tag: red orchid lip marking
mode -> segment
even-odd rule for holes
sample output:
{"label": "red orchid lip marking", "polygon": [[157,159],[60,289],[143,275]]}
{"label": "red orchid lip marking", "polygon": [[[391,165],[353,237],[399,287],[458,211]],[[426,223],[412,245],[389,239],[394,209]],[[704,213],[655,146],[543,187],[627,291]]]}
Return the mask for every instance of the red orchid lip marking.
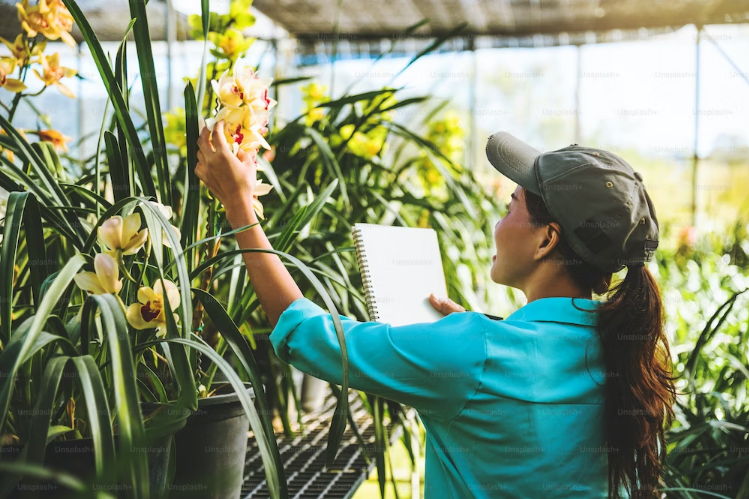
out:
{"label": "red orchid lip marking", "polygon": [[240,144],[242,143],[244,136],[244,134],[240,133],[241,128],[241,124],[236,126],[238,127],[237,128],[234,135],[234,139],[235,143]]}
{"label": "red orchid lip marking", "polygon": [[150,300],[146,304],[141,307],[141,315],[145,322],[150,322],[157,318],[160,312],[159,310],[155,310],[150,308]]}

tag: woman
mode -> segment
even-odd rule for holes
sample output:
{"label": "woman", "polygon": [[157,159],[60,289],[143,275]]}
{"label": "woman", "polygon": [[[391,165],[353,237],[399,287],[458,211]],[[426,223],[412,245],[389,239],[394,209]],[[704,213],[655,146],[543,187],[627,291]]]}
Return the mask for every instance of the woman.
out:
{"label": "woman", "polygon": [[[529,302],[502,321],[492,320],[483,314],[465,310],[451,301],[429,297],[433,305],[448,316],[436,322],[395,327],[378,322],[359,322],[340,315],[346,339],[351,386],[416,408],[427,431],[425,498],[522,498],[565,497],[583,498],[654,497],[665,454],[664,425],[671,421],[674,392],[668,347],[663,328],[661,302],[655,280],[643,263],[650,260],[658,239],[658,222],[640,175],[616,155],[600,150],[574,146],[543,154],[506,133],[496,133],[487,142],[487,156],[496,169],[518,184],[505,217],[496,224],[494,236],[497,250],[491,272],[492,281],[521,289]],[[330,314],[304,296],[277,255],[265,253],[243,254],[251,282],[274,329],[269,337],[279,358],[305,372],[330,382],[342,382],[340,351]],[[225,206],[227,219],[234,229],[259,222],[252,208],[255,161],[242,153],[233,157],[219,121],[212,134],[205,128],[200,135],[196,174]],[[259,224],[236,235],[240,248],[272,248]],[[612,273],[628,266],[625,279],[609,291]],[[610,295],[605,302],[593,301],[592,293]]]}

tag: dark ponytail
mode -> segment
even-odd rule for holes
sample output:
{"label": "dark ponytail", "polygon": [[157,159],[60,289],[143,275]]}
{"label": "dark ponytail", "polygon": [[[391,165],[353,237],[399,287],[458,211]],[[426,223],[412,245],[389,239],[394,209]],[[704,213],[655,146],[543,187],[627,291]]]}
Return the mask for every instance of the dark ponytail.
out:
{"label": "dark ponytail", "polygon": [[[580,259],[563,238],[557,247],[565,260],[566,267],[577,286],[581,289],[605,296],[606,300],[600,308],[597,329],[601,340],[606,372],[606,420],[605,424],[608,452],[608,465],[609,499],[620,499],[620,490],[625,490],[632,499],[656,498],[659,482],[666,456],[665,428],[672,423],[675,389],[670,352],[664,329],[663,308],[657,283],[646,266],[639,264],[629,266],[625,278],[610,289],[612,273],[603,273]],[[541,197],[525,190],[526,205],[534,225],[544,225],[553,221]]]}

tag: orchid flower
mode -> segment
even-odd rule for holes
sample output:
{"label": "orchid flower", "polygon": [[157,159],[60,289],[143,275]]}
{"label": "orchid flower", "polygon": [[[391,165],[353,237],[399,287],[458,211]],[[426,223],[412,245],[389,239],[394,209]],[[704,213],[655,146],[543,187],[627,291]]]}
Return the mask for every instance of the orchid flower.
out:
{"label": "orchid flower", "polygon": [[140,230],[141,220],[140,214],[134,213],[125,217],[118,216],[114,216],[105,221],[98,229],[98,239],[107,249],[109,253],[113,253],[119,250],[125,255],[129,255],[136,254],[146,242],[148,235],[148,229]]}
{"label": "orchid flower", "polygon": [[106,254],[100,253],[95,256],[94,261],[94,266],[95,272],[83,272],[76,275],[74,279],[79,288],[92,294],[117,294],[121,289],[123,284],[121,279],[119,279],[119,272],[117,263],[114,258]]}
{"label": "orchid flower", "polygon": [[77,74],[76,70],[69,68],[63,67],[59,65],[59,52],[49,56],[39,56],[39,61],[42,65],[44,74],[40,74],[36,69],[31,69],[37,77],[44,82],[46,87],[52,85],[56,86],[61,93],[66,96],[72,98],[76,97],[70,89],[59,81],[64,77],[71,77]]}
{"label": "orchid flower", "polygon": [[[138,303],[131,304],[128,308],[126,314],[127,319],[130,325],[136,329],[141,330],[155,328],[159,329],[157,336],[164,337],[166,333],[165,299],[167,300],[172,311],[179,307],[180,303],[180,294],[176,285],[169,281],[164,280],[164,287],[162,287],[162,281],[158,280],[153,287],[141,287],[138,291]],[[174,314],[175,322],[178,318],[177,314]]]}
{"label": "orchid flower", "polygon": [[[151,201],[151,205],[152,204],[157,207],[167,220],[170,220],[173,214],[173,211],[171,207],[162,204],[158,202]],[[162,243],[171,249],[171,245],[166,235],[166,231],[162,230]],[[174,225],[170,225],[174,234],[179,241],[181,238],[181,233],[179,229]]]}
{"label": "orchid flower", "polygon": [[45,37],[51,40],[61,39],[70,47],[75,48],[76,44],[74,38],[70,34],[74,20],[72,16],[61,0],[40,0],[38,5],[31,7],[28,0],[24,0],[20,3],[14,4],[18,10],[18,18],[23,28],[31,39],[41,32]]}
{"label": "orchid flower", "polygon": [[0,60],[0,88],[4,88],[9,91],[17,93],[26,89],[25,84],[20,80],[12,78],[8,78],[8,75],[12,74],[15,69],[17,61],[14,57],[2,57]]}

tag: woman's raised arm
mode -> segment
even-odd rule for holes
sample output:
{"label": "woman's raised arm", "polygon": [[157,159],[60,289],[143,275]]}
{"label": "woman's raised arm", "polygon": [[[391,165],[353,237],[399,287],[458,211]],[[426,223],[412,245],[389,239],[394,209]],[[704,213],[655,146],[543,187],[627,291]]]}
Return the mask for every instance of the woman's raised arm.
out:
{"label": "woman's raised arm", "polygon": [[[257,223],[254,227],[235,234],[239,249],[273,249],[258,220],[252,205],[256,176],[256,162],[240,149],[237,156],[233,154],[225,138],[223,120],[215,124],[212,134],[206,127],[202,130],[198,142],[198,163],[195,170],[196,174],[225,207],[227,220],[233,229]],[[271,326],[275,326],[284,310],[294,301],[304,296],[278,255],[268,253],[253,252],[242,254],[250,280],[260,302],[270,321]]]}

